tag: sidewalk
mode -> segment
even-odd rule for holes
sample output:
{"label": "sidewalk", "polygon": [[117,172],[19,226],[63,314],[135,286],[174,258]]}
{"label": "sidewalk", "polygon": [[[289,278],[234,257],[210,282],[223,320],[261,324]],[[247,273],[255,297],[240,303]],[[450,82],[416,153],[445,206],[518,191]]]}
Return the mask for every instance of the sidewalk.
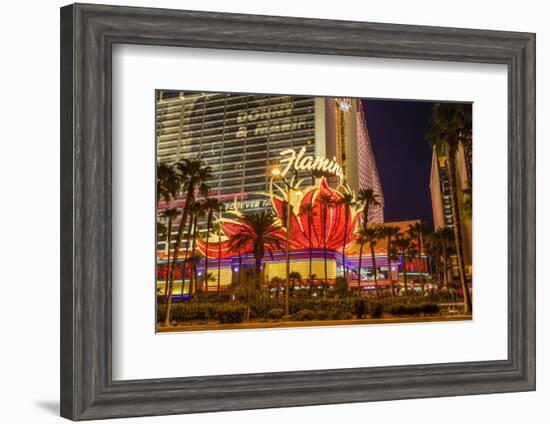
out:
{"label": "sidewalk", "polygon": [[241,330],[244,329],[262,329],[281,328],[304,327],[333,326],[348,325],[383,324],[397,324],[416,323],[435,322],[466,321],[472,319],[471,315],[445,315],[443,316],[433,316],[408,318],[404,317],[391,317],[375,319],[374,318],[345,320],[289,321],[272,321],[263,322],[259,321],[247,322],[236,324],[220,324],[216,323],[206,324],[202,323],[172,326],[168,327],[162,326],[157,326],[157,332],[176,332],[199,331]]}

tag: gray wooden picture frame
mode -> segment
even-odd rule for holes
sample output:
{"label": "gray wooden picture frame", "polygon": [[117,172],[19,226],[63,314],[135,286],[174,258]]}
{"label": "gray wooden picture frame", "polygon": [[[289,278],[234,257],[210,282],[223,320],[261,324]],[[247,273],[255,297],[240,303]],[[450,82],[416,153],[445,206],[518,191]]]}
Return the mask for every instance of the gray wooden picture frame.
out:
{"label": "gray wooden picture frame", "polygon": [[[508,32],[280,17],[76,4],[61,8],[61,411],[62,416],[74,420],[235,410],[523,391],[535,390],[535,34]],[[508,71],[508,359],[491,361],[196,377],[122,381],[113,381],[111,377],[112,266],[111,261],[112,228],[111,63],[112,46],[117,43],[301,53],[506,64]]]}

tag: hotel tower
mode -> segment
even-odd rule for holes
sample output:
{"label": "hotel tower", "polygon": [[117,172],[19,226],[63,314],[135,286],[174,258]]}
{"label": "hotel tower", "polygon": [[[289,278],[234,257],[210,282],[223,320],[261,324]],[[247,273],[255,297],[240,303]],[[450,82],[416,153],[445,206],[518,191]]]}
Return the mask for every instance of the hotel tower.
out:
{"label": "hotel tower", "polygon": [[[157,163],[172,164],[182,159],[199,158],[212,169],[212,179],[206,183],[211,187],[210,196],[223,201],[226,210],[236,206],[244,213],[261,211],[272,206],[265,194],[268,188],[271,167],[280,161],[280,152],[290,148],[298,152],[305,148],[305,155],[328,158],[338,163],[349,186],[356,192],[364,188],[371,188],[379,197],[380,205],[371,209],[369,222],[381,224],[384,220],[384,200],[361,100],[349,98],[330,98],[307,96],[271,95],[169,91],[156,92],[156,141]],[[315,184],[314,176],[306,170],[298,176]],[[158,252],[166,251],[167,247],[165,241],[161,239],[157,244]],[[337,177],[329,177],[328,184],[334,188],[337,184]],[[159,209],[167,207],[161,202]],[[199,228],[204,228],[204,222]]]}

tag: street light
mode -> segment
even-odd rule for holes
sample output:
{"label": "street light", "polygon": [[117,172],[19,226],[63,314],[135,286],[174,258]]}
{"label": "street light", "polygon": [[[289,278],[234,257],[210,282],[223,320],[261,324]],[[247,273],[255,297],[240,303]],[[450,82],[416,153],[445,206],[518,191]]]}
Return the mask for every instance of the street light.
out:
{"label": "street light", "polygon": [[278,167],[273,167],[271,170],[271,174],[274,176],[280,176],[281,174],[281,169]]}
{"label": "street light", "polygon": [[289,303],[290,299],[289,291],[290,284],[289,280],[290,270],[290,234],[292,230],[291,205],[291,196],[292,190],[296,190],[296,196],[301,198],[302,192],[296,188],[298,187],[292,185],[294,177],[289,181],[283,176],[279,167],[276,166],[271,169],[271,173],[273,177],[278,178],[284,183],[287,190],[286,197],[287,195],[286,224],[287,231],[286,234],[286,270],[285,293],[285,315],[289,317],[290,313]]}

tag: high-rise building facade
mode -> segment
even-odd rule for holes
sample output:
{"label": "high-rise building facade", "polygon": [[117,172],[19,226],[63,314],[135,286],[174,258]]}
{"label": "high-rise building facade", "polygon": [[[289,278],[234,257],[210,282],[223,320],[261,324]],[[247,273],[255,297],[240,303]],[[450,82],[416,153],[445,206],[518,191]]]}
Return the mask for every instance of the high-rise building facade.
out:
{"label": "high-rise building facade", "polygon": [[[270,205],[265,194],[270,176],[269,167],[279,162],[281,151],[291,148],[298,152],[304,147],[306,155],[333,158],[342,166],[347,183],[356,191],[362,188],[372,188],[379,197],[380,205],[371,209],[369,222],[382,224],[384,203],[382,190],[360,100],[302,96],[234,94],[230,93],[168,92],[158,91],[156,109],[157,163],[174,163],[184,158],[199,158],[211,168],[213,177],[207,182],[211,189],[210,195],[223,201],[227,210],[235,206],[235,200],[240,210],[251,212],[262,211]],[[308,178],[309,174],[300,174],[299,178]],[[335,176],[330,182],[336,184]]]}
{"label": "high-rise building facade", "polygon": [[[451,189],[449,175],[448,161],[446,155],[442,153],[438,153],[436,147],[433,148],[430,181],[430,188],[434,226],[434,230],[445,228],[453,229],[453,221],[451,199]],[[464,149],[464,146],[460,145],[456,152],[457,184],[456,190],[460,199],[464,199],[465,191],[471,190],[472,166],[472,159],[471,150]],[[463,255],[467,273],[468,275],[472,276],[472,221],[464,216],[464,213],[460,213],[462,232]],[[453,272],[455,276],[458,276],[458,272],[455,268]],[[456,269],[456,257],[452,259]]]}
{"label": "high-rise building facade", "polygon": [[159,92],[157,102],[157,162],[173,163],[184,158],[199,158],[211,168],[213,177],[208,183],[211,188],[211,195],[227,202],[226,206],[231,207],[235,197],[242,209],[250,211],[263,210],[266,206],[266,197],[258,193],[265,192],[269,174],[268,166],[279,159],[279,152],[288,148],[300,149],[304,146],[308,154],[315,154],[315,101],[314,97],[249,95],[245,94],[193,93],[181,92],[176,96],[165,97],[167,93]]}
{"label": "high-rise building facade", "polygon": [[[173,164],[182,159],[198,158],[212,169],[212,178],[207,183],[210,188],[209,196],[217,198],[223,202],[226,210],[236,207],[242,212],[251,213],[271,208],[271,204],[267,195],[271,174],[270,169],[281,162],[281,152],[291,149],[298,153],[303,151],[302,157],[325,158],[339,164],[349,187],[356,192],[363,188],[370,188],[378,195],[379,205],[370,209],[369,223],[383,223],[384,199],[361,101],[349,98],[325,98],[309,96],[267,95],[170,91],[158,91],[156,102],[156,137],[157,163]],[[315,185],[317,176],[310,171],[298,171],[298,177],[305,180],[305,185]],[[160,264],[169,248],[164,239],[159,238],[156,245]],[[230,261],[223,262],[224,283],[230,279],[231,271]],[[337,176],[325,176],[330,186],[335,187],[341,182]],[[176,237],[177,225],[173,225],[172,244]],[[169,206],[162,202],[158,206],[159,211]],[[199,233],[206,226],[199,222]],[[181,208],[182,196],[176,202]],[[330,266],[336,269],[335,263]]]}

